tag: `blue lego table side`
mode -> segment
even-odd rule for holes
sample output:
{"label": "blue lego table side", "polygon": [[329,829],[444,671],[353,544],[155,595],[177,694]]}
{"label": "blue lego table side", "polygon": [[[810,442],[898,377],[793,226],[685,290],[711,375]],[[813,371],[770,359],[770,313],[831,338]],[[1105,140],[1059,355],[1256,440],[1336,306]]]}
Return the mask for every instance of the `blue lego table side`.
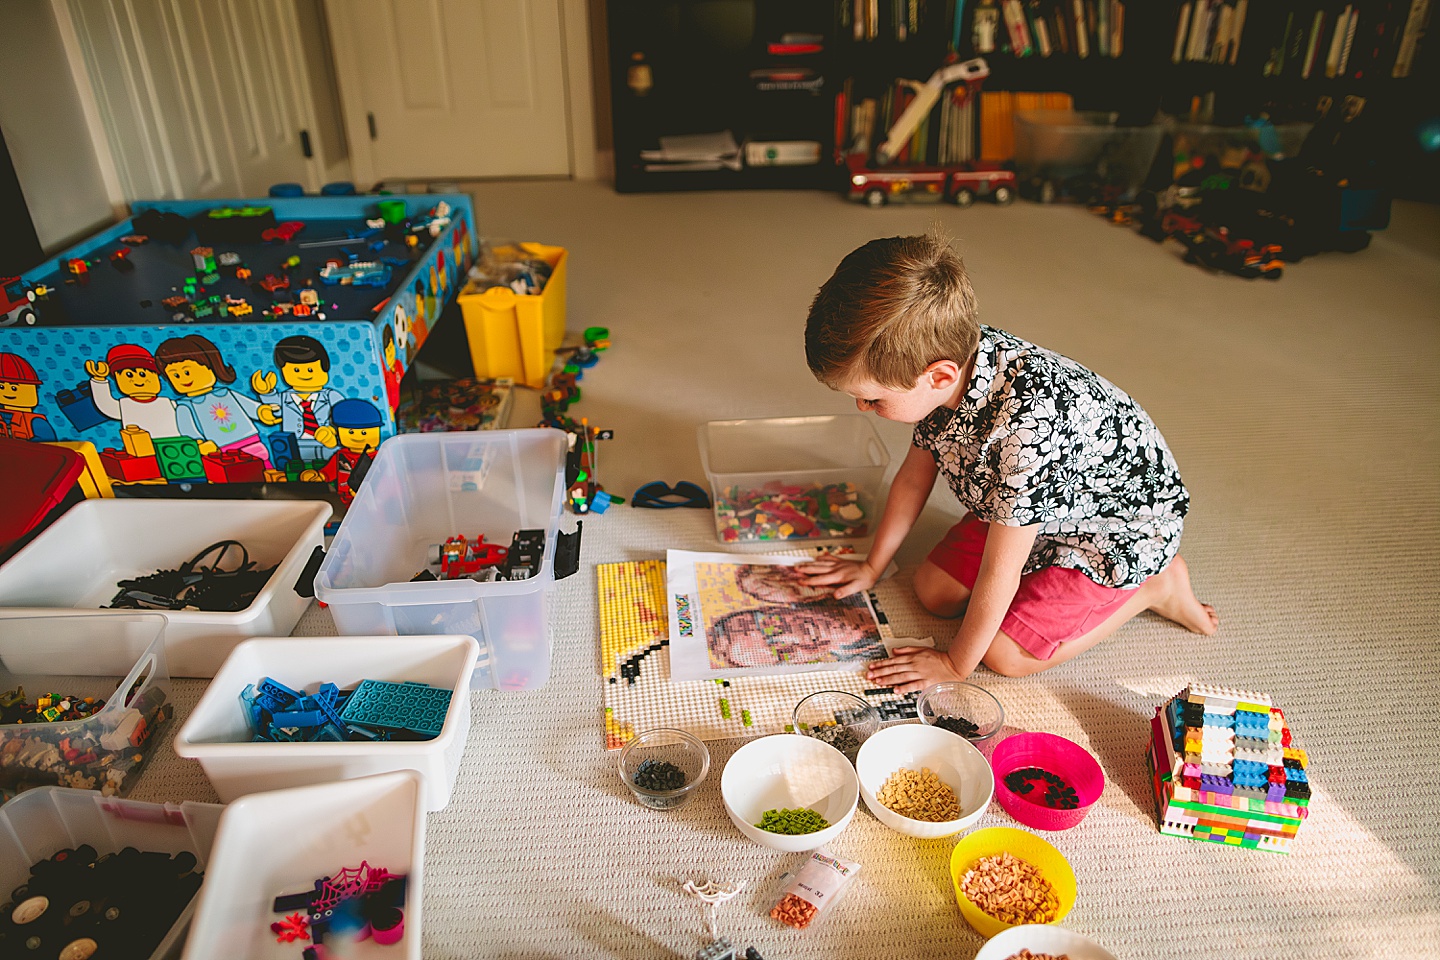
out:
{"label": "blue lego table side", "polygon": [[[335,464],[344,444],[316,442],[315,428],[352,426],[329,415],[339,402],[357,426],[379,429],[379,441],[394,436],[400,380],[445,304],[458,293],[478,251],[471,199],[464,195],[412,195],[243,200],[139,201],[133,205],[136,214],[152,209],[189,216],[220,206],[269,205],[279,221],[374,217],[380,200],[405,202],[407,216],[419,219],[443,201],[450,205],[449,219],[374,315],[366,320],[260,320],[257,316],[189,323],[109,324],[97,303],[93,326],[89,322],[0,328],[0,371],[13,369],[34,404],[0,409],[0,433],[26,439],[88,442],[93,445],[108,475],[115,483],[183,483],[300,480],[352,470],[353,463]],[[154,356],[157,350],[182,344],[205,351],[217,378],[209,392],[170,397]],[[307,397],[287,383],[275,349],[284,340],[306,343],[326,375]],[[67,260],[112,247],[135,229],[129,219],[66,250],[21,277],[27,285],[54,278]],[[160,386],[157,397],[136,400],[118,385],[119,368],[106,379],[96,379],[93,365],[124,353],[132,369],[156,371]],[[124,431],[126,425],[136,425],[147,437]]]}
{"label": "blue lego table side", "polygon": [[346,702],[341,716],[346,722],[389,729],[408,730],[437,737],[442,730],[452,695],[451,690],[414,682],[397,683],[384,681],[366,680],[361,682]]}

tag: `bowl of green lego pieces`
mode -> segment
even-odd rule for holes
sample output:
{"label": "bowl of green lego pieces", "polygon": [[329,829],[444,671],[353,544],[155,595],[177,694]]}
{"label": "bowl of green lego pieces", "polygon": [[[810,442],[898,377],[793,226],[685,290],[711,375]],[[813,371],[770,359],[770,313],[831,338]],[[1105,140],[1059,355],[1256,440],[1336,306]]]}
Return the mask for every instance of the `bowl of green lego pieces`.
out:
{"label": "bowl of green lego pieces", "polygon": [[618,758],[618,773],[641,805],[658,810],[672,810],[683,806],[695,797],[697,789],[708,774],[710,763],[709,751],[704,742],[683,730],[668,728],[656,728],[639,733],[624,746]]}
{"label": "bowl of green lego pieces", "polygon": [[721,778],[721,794],[728,817],[743,835],[761,845],[788,853],[817,849],[840,835],[853,819],[858,804],[858,780],[853,766],[843,753],[819,739],[795,734],[779,734],[755,739],[737,749],[725,765]]}
{"label": "bowl of green lego pieces", "polygon": [[822,690],[808,695],[799,702],[793,711],[792,720],[795,732],[821,740],[840,750],[853,764],[862,744],[880,728],[881,718],[877,709],[859,696],[839,690]]}

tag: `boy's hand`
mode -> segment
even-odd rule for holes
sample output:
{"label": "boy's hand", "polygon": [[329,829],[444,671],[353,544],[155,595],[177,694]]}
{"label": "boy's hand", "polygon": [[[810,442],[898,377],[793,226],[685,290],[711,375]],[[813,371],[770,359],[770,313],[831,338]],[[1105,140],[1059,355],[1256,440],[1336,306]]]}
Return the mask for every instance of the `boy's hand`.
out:
{"label": "boy's hand", "polygon": [[920,691],[937,682],[964,680],[946,653],[923,647],[902,647],[894,650],[890,658],[872,663],[866,670],[867,678],[878,686],[891,687],[898,693],[903,694]]}
{"label": "boy's hand", "polygon": [[869,589],[878,582],[879,576],[861,561],[834,557],[825,557],[806,563],[797,565],[797,570],[804,575],[804,584],[811,586],[823,586],[838,585],[833,595],[838,599]]}

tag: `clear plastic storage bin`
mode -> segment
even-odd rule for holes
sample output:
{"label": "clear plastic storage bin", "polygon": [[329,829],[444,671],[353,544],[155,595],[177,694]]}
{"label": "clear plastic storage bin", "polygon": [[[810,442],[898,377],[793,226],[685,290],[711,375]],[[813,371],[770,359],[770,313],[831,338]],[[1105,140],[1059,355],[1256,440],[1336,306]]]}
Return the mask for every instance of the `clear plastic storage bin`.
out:
{"label": "clear plastic storage bin", "polygon": [[[166,612],[166,663],[173,676],[211,677],[237,642],[255,635],[288,635],[311,601],[307,584],[299,584],[313,551],[320,546],[333,508],[324,501],[118,499],[90,499],[76,505],[0,568],[0,632],[10,617],[82,615],[100,618],[132,615],[134,610],[103,609],[118,593],[117,581],[177,568],[217,541],[236,540],[243,544],[258,567],[277,567],[273,577],[245,609],[232,612],[185,609]],[[236,561],[227,556],[226,567]]]}
{"label": "clear plastic storage bin", "polygon": [[0,790],[13,791],[39,786],[71,787],[122,796],[131,790],[160,740],[157,734],[174,711],[165,654],[165,617],[153,614],[132,613],[105,618],[67,617],[0,620],[0,698],[22,690],[28,703],[35,704],[42,695],[55,693],[59,710],[67,697],[93,698],[104,705],[81,719],[0,724]]}
{"label": "clear plastic storage bin", "polygon": [[[26,792],[0,808],[0,889],[8,893],[28,880],[32,864],[88,844],[101,856],[117,853],[127,847],[170,856],[187,851],[196,857],[198,870],[205,872],[224,806],[190,801],[174,804],[149,803],[101,797],[93,792],[49,787]],[[177,955],[196,906],[197,896],[187,907],[160,945],[148,956],[153,960]]]}
{"label": "clear plastic storage bin", "polygon": [[[250,793],[359,777],[401,769],[413,769],[424,775],[427,810],[442,810],[449,801],[470,726],[469,682],[478,650],[475,640],[467,636],[258,638],[239,644],[222,667],[174,739],[175,753],[198,761],[224,803]],[[326,681],[348,690],[363,680],[422,683],[453,691],[440,734],[429,740],[281,742],[253,741],[241,694],[247,685],[258,683],[267,676],[297,691],[312,694]]]}
{"label": "clear plastic storage bin", "polygon": [[712,490],[717,538],[726,542],[869,538],[874,532],[889,455],[870,421],[859,415],[825,416],[713,421],[698,428],[699,451]]}
{"label": "clear plastic storage bin", "polygon": [[354,960],[421,960],[422,878],[425,843],[424,789],[419,773],[406,770],[357,779],[247,795],[225,808],[183,956],[187,960],[214,960],[218,958],[299,958],[305,943],[277,944],[269,925],[284,918],[272,909],[275,897],[308,891],[316,880],[362,864],[407,877],[402,936],[395,944],[382,945],[369,938],[361,943],[335,943],[329,955]]}
{"label": "clear plastic storage bin", "polygon": [[1016,171],[1023,191],[1047,202],[1061,195],[1073,195],[1085,200],[1098,185],[1118,189],[1122,195],[1133,195],[1142,185],[1153,162],[1164,131],[1159,124],[1128,127],[1117,126],[1118,113],[1058,110],[1028,110],[1016,112],[1014,122]]}
{"label": "clear plastic storage bin", "polygon": [[[346,635],[470,635],[479,642],[480,654],[471,688],[535,689],[547,682],[552,651],[545,597],[552,582],[564,483],[567,434],[553,428],[397,436],[383,443],[315,578],[316,597],[329,606],[338,630]],[[411,582],[448,537],[484,535],[485,541],[507,547],[521,529],[544,530],[545,540],[541,568],[527,579],[481,582],[470,579]]]}

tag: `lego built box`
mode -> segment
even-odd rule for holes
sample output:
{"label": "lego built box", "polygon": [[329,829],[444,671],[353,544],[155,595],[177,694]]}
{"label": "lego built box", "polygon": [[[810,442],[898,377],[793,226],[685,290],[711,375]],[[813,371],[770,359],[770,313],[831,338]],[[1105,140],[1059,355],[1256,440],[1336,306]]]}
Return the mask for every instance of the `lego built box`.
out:
{"label": "lego built box", "polygon": [[350,479],[382,440],[394,434],[400,379],[445,303],[456,295],[477,252],[471,200],[463,194],[160,202],[137,202],[131,218],[69,249],[21,277],[0,280],[0,434],[27,440],[77,442],[114,484],[329,481],[348,503]]}

